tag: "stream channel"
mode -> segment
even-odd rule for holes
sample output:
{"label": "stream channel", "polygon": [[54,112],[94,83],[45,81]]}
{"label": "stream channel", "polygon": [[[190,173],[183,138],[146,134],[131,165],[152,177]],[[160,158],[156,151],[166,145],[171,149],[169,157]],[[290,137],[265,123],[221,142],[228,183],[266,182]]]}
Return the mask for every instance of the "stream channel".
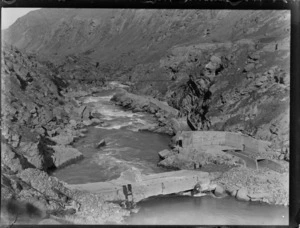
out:
{"label": "stream channel", "polygon": [[[171,138],[167,135],[143,131],[139,133],[138,128],[145,125],[155,123],[155,118],[149,114],[145,113],[134,113],[115,105],[110,100],[116,90],[106,90],[93,96],[85,97],[82,101],[87,104],[95,106],[101,115],[99,119],[103,120],[106,124],[89,127],[85,137],[80,139],[73,145],[84,154],[84,159],[76,163],[61,169],[56,170],[52,175],[69,184],[81,184],[86,183],[108,181],[119,177],[122,172],[132,167],[140,169],[143,174],[166,172],[166,170],[157,166],[157,162],[159,161],[158,152],[167,148]],[[288,207],[278,206],[272,206],[264,203],[254,202],[242,202],[230,197],[218,199],[211,196],[195,197],[171,195],[151,198],[141,201],[137,205],[140,209],[136,214],[132,214],[126,221],[127,224],[160,224],[219,225],[288,225]],[[101,139],[105,139],[107,145],[97,149],[96,145]]]}

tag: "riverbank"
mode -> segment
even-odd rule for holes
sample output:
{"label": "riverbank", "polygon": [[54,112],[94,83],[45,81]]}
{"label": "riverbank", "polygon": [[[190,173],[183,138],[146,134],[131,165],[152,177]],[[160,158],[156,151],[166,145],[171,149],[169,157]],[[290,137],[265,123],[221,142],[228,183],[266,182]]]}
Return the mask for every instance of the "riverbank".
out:
{"label": "riverbank", "polygon": [[[237,149],[242,150],[241,146],[238,148],[227,146],[221,146],[209,145],[205,142],[196,146],[187,141],[184,145],[180,145],[184,136],[182,132],[189,131],[188,125],[184,118],[176,119],[178,112],[175,111],[165,103],[157,100],[131,94],[125,91],[121,91],[111,99],[117,104],[130,109],[135,110],[148,112],[156,116],[161,126],[165,126],[159,130],[172,134],[177,134],[173,139],[172,150],[165,150],[158,153],[162,160],[157,165],[167,168],[178,170],[182,169],[193,170],[206,171],[210,173],[216,173],[219,177],[211,181],[212,191],[223,196],[230,195],[240,200],[249,201],[258,201],[265,202],[272,205],[280,205],[289,206],[289,166],[288,162],[277,159],[277,155],[272,151],[270,143],[249,137],[248,143],[249,151],[248,156],[253,158],[255,162],[259,159],[261,160],[267,160],[273,163],[280,168],[272,169],[272,165],[257,168],[245,164],[245,160],[233,153],[225,153],[225,151]],[[256,141],[261,141],[261,148],[255,152],[251,147],[255,147]],[[150,128],[146,130],[155,131],[157,128]],[[213,141],[219,141],[216,137]],[[181,123],[180,125],[173,123]]]}
{"label": "riverbank", "polygon": [[[99,195],[68,189],[63,181],[48,175],[54,169],[61,169],[82,159],[83,159],[83,154],[71,145],[78,139],[85,136],[86,127],[95,124],[100,124],[100,121],[93,114],[93,110],[81,102],[77,99],[98,92],[99,88],[78,86],[78,88],[69,89],[61,91],[63,101],[54,110],[56,119],[49,124],[43,126],[43,131],[37,136],[37,140],[27,141],[24,142],[24,137],[10,137],[11,132],[9,128],[6,132],[8,140],[1,143],[2,151],[1,155],[2,163],[1,179],[3,184],[1,198],[3,202],[8,202],[2,206],[1,220],[8,224],[54,224],[52,223],[75,224],[115,224],[122,223],[124,216],[128,216],[130,212],[122,208],[117,204],[105,202]],[[40,110],[36,110],[32,115],[39,119],[40,123],[44,122],[41,118],[42,116]],[[19,210],[11,212],[5,207],[11,204],[16,205]],[[33,213],[20,209],[25,207],[33,207]],[[109,87],[103,87],[100,91],[111,88]],[[20,154],[20,150],[25,151],[25,153]],[[22,202],[25,202],[25,206],[22,206]],[[12,127],[12,124],[6,127]]]}
{"label": "riverbank", "polygon": [[[53,222],[53,217],[49,218],[53,213],[59,216],[60,220],[54,219],[57,223],[92,224],[122,224],[125,218],[130,216],[131,212],[114,203],[107,203],[103,194],[100,194],[72,189],[65,183],[60,181],[56,178],[48,176],[45,172],[34,169],[26,169],[21,173],[17,183],[28,183],[40,192],[44,194],[46,198],[50,196],[55,196],[50,210],[49,206],[45,206],[43,202],[40,198],[33,201],[35,205],[47,212],[45,216],[41,218],[41,223],[49,223]],[[267,189],[271,187],[278,190],[278,184],[275,184],[279,177],[269,172],[269,177],[272,185],[259,185],[255,182],[253,186],[248,181],[257,178],[263,172],[254,172],[240,167],[232,168],[225,172],[221,176],[220,172],[216,172],[217,167],[213,167],[210,171],[213,177],[209,182],[209,186],[205,186],[214,194],[223,197],[228,194],[230,194],[229,190],[233,188],[237,192],[245,186],[248,192],[258,187],[261,189]],[[97,117],[90,118],[93,114],[95,110],[78,100],[83,100],[79,97],[86,97],[98,92],[95,88],[88,93],[80,90],[77,92],[64,93],[65,97],[76,97],[77,110],[85,110],[69,116],[82,117],[77,119],[76,118],[68,120],[70,123],[65,125],[60,134],[57,134],[51,137],[52,141],[73,149],[71,144],[79,137],[84,137],[84,128],[94,123],[100,124]],[[163,112],[158,107],[156,112],[152,113],[157,118],[156,113],[159,113],[164,112],[164,119],[168,120],[168,115],[172,116],[176,120],[175,115],[168,113],[165,108]],[[177,167],[175,165],[168,167],[174,169],[194,169],[194,166],[188,167]],[[33,190],[26,192],[21,189],[22,195],[27,194]],[[241,200],[249,200],[242,197],[241,190],[239,194]],[[63,211],[57,203],[65,205]],[[272,202],[282,205],[286,203],[283,200],[282,202]],[[174,132],[174,128],[171,124],[167,126]],[[184,165],[188,164],[183,158],[181,161]],[[279,186],[279,193],[283,195],[286,193],[281,191]],[[77,160],[73,160],[66,164],[70,164]],[[247,181],[241,182],[247,176]],[[242,173],[237,177],[235,177],[237,173]],[[148,104],[143,100],[142,104]],[[171,130],[164,133],[171,133]],[[144,128],[143,130],[153,130]],[[216,160],[220,161],[220,156]],[[261,197],[256,194],[256,198]],[[53,211],[60,211],[54,213]],[[84,115],[86,118],[82,118]],[[265,201],[271,203],[271,201]]]}

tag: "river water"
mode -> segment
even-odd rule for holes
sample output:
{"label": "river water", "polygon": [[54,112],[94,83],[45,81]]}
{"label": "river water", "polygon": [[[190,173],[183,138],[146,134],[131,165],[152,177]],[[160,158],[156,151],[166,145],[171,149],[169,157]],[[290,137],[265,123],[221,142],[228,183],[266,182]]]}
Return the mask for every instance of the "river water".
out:
{"label": "river water", "polygon": [[[119,177],[122,172],[132,167],[140,169],[142,173],[146,174],[162,172],[168,171],[156,165],[159,160],[157,152],[167,148],[170,140],[170,136],[162,134],[147,132],[138,132],[139,127],[149,124],[155,124],[155,120],[151,115],[144,113],[133,113],[115,105],[110,100],[115,91],[113,90],[108,90],[89,97],[83,98],[83,102],[96,107],[99,113],[99,118],[105,121],[105,125],[89,127],[85,137],[74,143],[74,146],[82,152],[85,158],[77,163],[55,171],[52,175],[70,184],[79,184],[112,180]],[[199,197],[177,196],[166,196],[147,199],[138,203],[139,211],[131,216],[126,222],[128,224],[165,224],[216,225],[220,224],[229,225],[237,225],[241,224],[256,225],[288,225],[288,208],[280,206],[271,206],[263,203],[249,202],[241,202],[231,197],[227,197],[222,199],[217,199],[210,196]],[[97,149],[96,144],[103,139],[106,141],[106,146]]]}

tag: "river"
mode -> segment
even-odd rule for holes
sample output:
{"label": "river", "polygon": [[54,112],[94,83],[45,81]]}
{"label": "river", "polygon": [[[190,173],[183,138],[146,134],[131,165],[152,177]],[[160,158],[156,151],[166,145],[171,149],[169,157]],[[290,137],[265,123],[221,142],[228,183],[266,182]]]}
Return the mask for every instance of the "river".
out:
{"label": "river", "polygon": [[[105,121],[105,125],[89,127],[85,137],[77,141],[74,146],[83,153],[84,159],[76,163],[61,169],[54,171],[52,175],[70,184],[79,184],[112,180],[119,177],[122,172],[132,167],[140,169],[142,173],[146,174],[162,172],[168,171],[156,165],[159,160],[157,152],[168,148],[171,136],[149,132],[138,132],[139,127],[149,124],[155,124],[155,119],[150,114],[144,113],[133,113],[115,105],[110,100],[116,90],[106,90],[93,96],[82,98],[82,101],[87,104],[92,105],[97,109],[101,120]],[[150,224],[155,225],[160,224],[171,225],[169,224],[210,225],[216,225],[220,224],[229,225],[237,225],[241,224],[256,225],[288,225],[288,208],[281,206],[271,206],[264,203],[238,201],[232,197],[228,197],[221,199],[217,199],[210,196],[199,197],[177,196],[173,196],[156,197],[147,199],[138,203],[139,211],[131,216],[126,220],[126,224]],[[106,146],[97,149],[96,144],[103,139],[106,141]]]}

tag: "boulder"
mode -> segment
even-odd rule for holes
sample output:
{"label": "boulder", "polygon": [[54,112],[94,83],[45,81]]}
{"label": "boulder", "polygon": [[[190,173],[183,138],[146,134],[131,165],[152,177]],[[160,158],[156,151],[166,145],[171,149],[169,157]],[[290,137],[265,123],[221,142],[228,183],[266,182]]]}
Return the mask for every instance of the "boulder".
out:
{"label": "boulder", "polygon": [[98,148],[102,147],[106,145],[106,141],[103,139],[101,140],[99,140],[101,141],[96,144],[96,148]]}
{"label": "boulder", "polygon": [[70,134],[72,133],[64,132],[56,136],[51,138],[51,140],[58,144],[65,145],[67,145],[73,142],[74,138],[73,135]]}
{"label": "boulder", "polygon": [[260,58],[260,54],[258,52],[254,52],[254,53],[248,55],[249,58],[253,60],[258,60]]}
{"label": "boulder", "polygon": [[217,185],[214,191],[214,195],[218,197],[221,197],[225,195],[225,193],[226,195],[225,190],[222,186],[218,185]]}
{"label": "boulder", "polygon": [[38,144],[40,143],[26,142],[22,142],[20,145],[21,151],[24,156],[31,165],[38,169],[43,169],[47,168],[47,164],[45,164],[45,159],[43,155],[45,154],[41,153],[40,152]]}
{"label": "boulder", "polygon": [[201,179],[198,183],[200,187],[200,189],[198,190],[202,191],[206,191],[210,190],[210,188],[211,182],[209,178],[205,178]]}
{"label": "boulder", "polygon": [[171,155],[172,153],[170,150],[166,149],[164,150],[163,150],[159,152],[158,153],[160,158],[163,159],[164,159]]}
{"label": "boulder", "polygon": [[84,126],[88,126],[92,125],[93,122],[89,119],[85,119],[87,120],[83,120],[82,123]]}
{"label": "boulder", "polygon": [[255,64],[254,63],[250,63],[246,65],[244,69],[245,72],[248,72],[252,70],[253,68],[254,70]]}
{"label": "boulder", "polygon": [[172,155],[170,156],[169,156],[163,160],[162,160],[158,163],[158,167],[159,166],[167,168],[172,168],[176,167],[176,163],[175,163],[177,159],[177,156],[173,155]]}
{"label": "boulder", "polygon": [[236,198],[239,200],[249,201],[250,199],[250,197],[248,195],[248,191],[247,189],[243,187],[244,188],[241,188],[237,191]]}
{"label": "boulder", "polygon": [[76,127],[77,125],[77,124],[76,120],[72,119],[69,121],[69,122],[72,127]]}
{"label": "boulder", "polygon": [[251,79],[255,78],[255,74],[253,72],[249,72],[246,77],[247,79]]}
{"label": "boulder", "polygon": [[92,118],[91,121],[93,124],[100,124],[104,122],[97,118]]}
{"label": "boulder", "polygon": [[221,64],[222,62],[220,58],[220,57],[213,55],[212,57],[211,55],[210,61],[214,63]]}
{"label": "boulder", "polygon": [[60,168],[67,165],[75,162],[83,158],[83,154],[81,152],[74,148],[61,145],[56,145],[52,147],[54,151],[54,152],[52,156],[53,160],[53,162],[56,168]]}
{"label": "boulder", "polygon": [[90,107],[86,106],[84,107],[86,107],[83,111],[81,115],[83,120],[87,120],[91,117],[92,109]]}
{"label": "boulder", "polygon": [[14,172],[18,172],[24,169],[25,168],[29,167],[29,165],[25,159],[23,159],[18,155],[14,152],[12,150],[9,146],[3,143],[1,143],[1,163],[7,166]]}

